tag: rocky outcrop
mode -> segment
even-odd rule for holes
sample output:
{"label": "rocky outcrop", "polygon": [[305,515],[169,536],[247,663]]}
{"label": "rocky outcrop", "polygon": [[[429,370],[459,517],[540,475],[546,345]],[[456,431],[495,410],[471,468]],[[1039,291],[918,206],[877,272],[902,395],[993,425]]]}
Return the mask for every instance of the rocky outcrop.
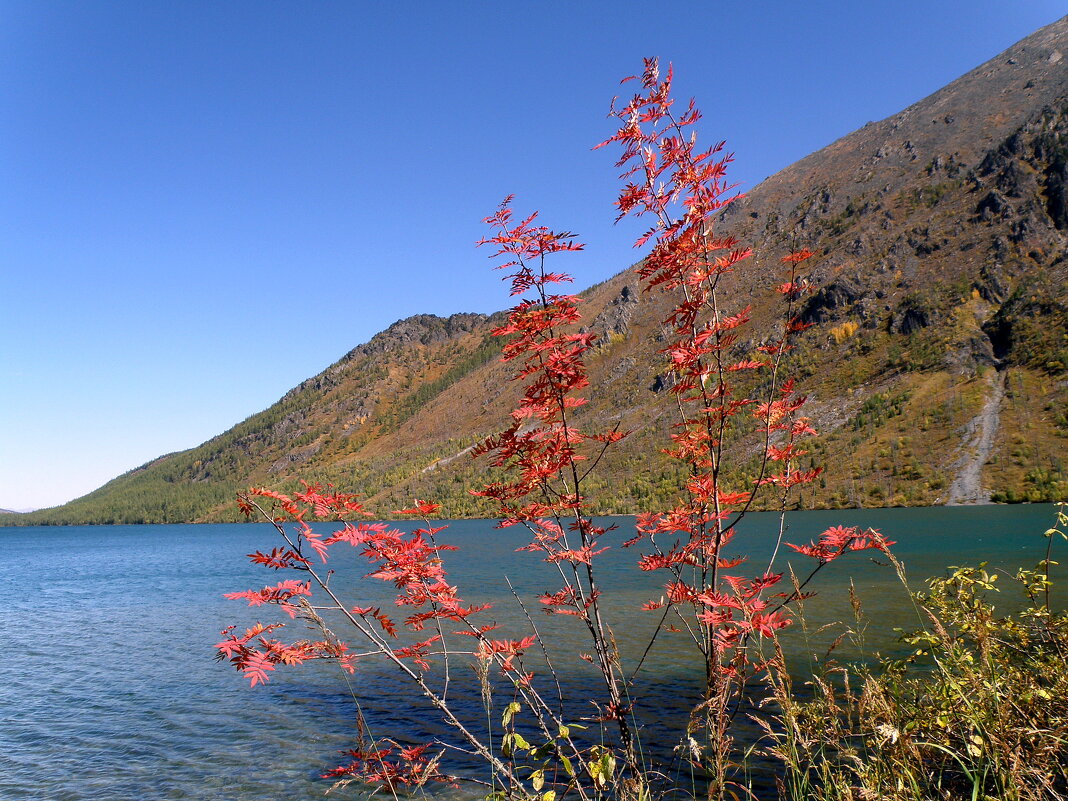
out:
{"label": "rocky outcrop", "polygon": [[894,333],[906,336],[930,325],[932,321],[933,313],[928,304],[916,295],[909,295],[902,300],[892,314],[889,320],[889,330]]}
{"label": "rocky outcrop", "polygon": [[865,296],[865,292],[861,285],[846,278],[839,278],[816,291],[806,302],[799,316],[804,323],[821,323],[836,319],[844,315],[859,301]]}
{"label": "rocky outcrop", "polygon": [[625,337],[630,329],[631,319],[638,309],[638,291],[630,285],[624,285],[617,296],[611,300],[600,314],[596,317],[591,325],[591,329],[601,341],[609,340],[614,336]]}
{"label": "rocky outcrop", "polygon": [[414,344],[428,345],[441,342],[472,330],[486,320],[486,314],[458,313],[445,318],[428,314],[417,315],[397,321],[384,331],[374,336],[362,349],[362,353],[367,354],[379,353],[398,347],[402,347]]}

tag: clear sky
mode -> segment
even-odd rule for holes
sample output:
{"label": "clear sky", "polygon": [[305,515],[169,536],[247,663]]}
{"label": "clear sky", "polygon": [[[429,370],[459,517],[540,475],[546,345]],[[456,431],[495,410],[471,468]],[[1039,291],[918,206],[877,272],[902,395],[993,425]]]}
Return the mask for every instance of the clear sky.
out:
{"label": "clear sky", "polygon": [[679,96],[695,96],[706,115],[700,131],[708,141],[724,139],[737,156],[733,175],[745,188],[852,130],[915,102],[1068,10],[1066,2],[955,0],[932,2],[561,2],[235,2],[68,2],[0,0],[0,509],[62,504],[161,454],[194,446],[256,412],[396,320],[417,313],[491,312],[509,305],[506,290],[473,243],[484,233],[479,222],[509,192],[520,210],[540,208],[546,225],[578,232],[589,249],[567,260],[580,288],[609,277],[630,264],[632,231],[613,228],[614,158],[589,148],[612,130],[604,114],[622,76],[639,71],[643,55],[674,62]]}

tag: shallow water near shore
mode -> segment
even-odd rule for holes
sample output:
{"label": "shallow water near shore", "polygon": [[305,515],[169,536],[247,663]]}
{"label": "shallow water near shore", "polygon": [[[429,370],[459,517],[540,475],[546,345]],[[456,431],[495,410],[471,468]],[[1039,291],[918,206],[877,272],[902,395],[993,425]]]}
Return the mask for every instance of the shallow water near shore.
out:
{"label": "shallow water near shore", "polygon": [[[250,689],[240,675],[212,659],[223,626],[275,619],[273,609],[251,610],[221,594],[277,582],[277,574],[250,565],[244,554],[276,545],[272,528],[256,525],[0,528],[5,558],[0,574],[4,603],[0,608],[4,647],[0,653],[0,798],[58,801],[173,799],[265,801],[320,798],[330,785],[319,774],[342,761],[339,753],[355,740],[354,693],[365,700],[362,709],[375,734],[406,733],[431,737],[446,734],[389,674],[368,666],[347,680],[332,664],[275,670],[268,685]],[[991,568],[1033,567],[1045,554],[1042,533],[1054,521],[1052,505],[805,512],[790,516],[787,540],[806,542],[832,524],[873,526],[898,543],[893,552],[905,564],[912,588],[949,567],[987,561]],[[896,629],[917,625],[915,611],[892,568],[863,552],[835,562],[812,584],[819,593],[805,608],[809,627],[788,632],[788,651],[801,672],[813,664],[808,654],[823,652],[838,630],[814,633],[824,622],[854,619],[845,590],[852,579],[868,616],[862,647],[842,652],[840,657],[893,653],[898,647]],[[532,554],[514,552],[522,537],[483,521],[456,521],[438,538],[461,548],[446,558],[449,572],[466,600],[495,602],[487,617],[518,636],[528,630],[522,612],[512,600],[505,576],[536,615],[536,593],[558,588],[549,569]],[[668,734],[687,712],[696,682],[693,657],[682,638],[660,637],[637,683],[648,740],[670,750]],[[636,611],[643,601],[660,596],[661,576],[635,570],[636,550],[611,549],[601,564],[607,610],[623,656],[633,663],[643,650],[655,616]],[[354,603],[388,603],[382,583],[360,582],[361,566],[347,554],[332,558],[337,588],[355,591]],[[580,661],[557,660],[568,706],[588,715],[591,682]],[[771,515],[752,515],[744,521],[742,540],[761,571],[777,521]],[[550,642],[577,642],[580,633],[572,620],[536,618]],[[477,686],[464,675],[453,690],[478,720]],[[328,797],[345,799],[366,795],[353,785]],[[628,538],[631,518],[618,518],[621,530],[615,542]],[[800,570],[808,562],[795,556],[791,560]],[[297,622],[288,634],[304,637]]]}

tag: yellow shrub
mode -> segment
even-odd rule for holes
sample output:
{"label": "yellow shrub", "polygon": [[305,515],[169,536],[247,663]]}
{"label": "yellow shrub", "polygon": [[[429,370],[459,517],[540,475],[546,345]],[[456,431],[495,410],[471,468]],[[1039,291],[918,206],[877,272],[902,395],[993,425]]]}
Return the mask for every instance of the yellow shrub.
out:
{"label": "yellow shrub", "polygon": [[840,344],[853,336],[859,328],[859,323],[854,321],[848,321],[838,326],[832,327],[829,331],[838,345]]}

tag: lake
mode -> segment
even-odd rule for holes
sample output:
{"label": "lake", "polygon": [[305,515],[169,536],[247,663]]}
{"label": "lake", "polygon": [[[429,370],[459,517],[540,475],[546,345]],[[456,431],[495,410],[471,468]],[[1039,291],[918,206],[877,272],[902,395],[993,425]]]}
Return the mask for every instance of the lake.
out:
{"label": "lake", "polygon": [[[320,798],[330,784],[318,775],[342,761],[338,753],[353,742],[355,713],[349,686],[334,664],[275,670],[269,684],[251,689],[241,675],[212,659],[223,626],[275,619],[273,608],[251,610],[221,594],[271,584],[284,577],[249,564],[244,554],[276,545],[272,528],[259,525],[161,525],[112,527],[0,528],[3,650],[0,654],[0,798],[56,801],[178,799],[265,801]],[[898,543],[892,551],[905,563],[912,587],[949,566],[986,562],[997,568],[1033,567],[1044,555],[1042,532],[1054,522],[1052,505],[804,512],[790,516],[788,539],[805,543],[831,524],[873,526]],[[535,608],[534,594],[558,588],[546,566],[532,554],[513,551],[524,540],[485,521],[455,521],[438,539],[461,548],[448,556],[448,569],[467,601],[494,600],[489,617],[518,636],[526,632],[503,577]],[[835,561],[814,583],[821,594],[806,605],[810,632],[826,621],[853,619],[843,588],[853,580],[868,616],[863,653],[892,653],[898,646],[896,628],[915,626],[917,614],[892,569],[864,552]],[[605,553],[602,573],[614,629],[625,659],[641,651],[654,614],[636,611],[642,601],[659,596],[660,575],[639,573],[633,566],[638,549]],[[694,661],[681,638],[664,637],[654,650],[653,666],[638,679],[638,691],[652,700],[646,736],[657,739],[687,710]],[[362,667],[350,682],[371,728],[385,732],[402,717],[402,728],[431,736],[440,730],[383,671]],[[360,565],[339,550],[332,557],[336,586],[356,591],[355,603],[382,603],[389,599],[380,582],[359,582]],[[800,670],[835,636],[836,629],[809,636],[799,628],[789,633],[788,650]],[[579,664],[559,659],[567,697],[584,704],[586,675]],[[577,629],[574,620],[539,616],[536,622],[552,639],[569,640]],[[750,515],[742,528],[744,541],[758,541],[775,527],[770,515]],[[477,712],[477,688],[469,681],[457,690]],[[355,786],[330,795],[330,799],[364,797]],[[624,534],[633,519],[619,518]],[[754,558],[767,553],[753,545]]]}

